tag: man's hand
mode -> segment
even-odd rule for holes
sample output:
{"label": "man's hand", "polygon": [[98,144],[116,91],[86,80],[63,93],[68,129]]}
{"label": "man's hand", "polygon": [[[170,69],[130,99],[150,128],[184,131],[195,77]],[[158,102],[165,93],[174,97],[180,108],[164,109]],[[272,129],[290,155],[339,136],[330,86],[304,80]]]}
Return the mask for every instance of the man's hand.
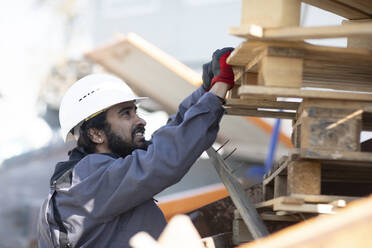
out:
{"label": "man's hand", "polygon": [[230,86],[227,88],[230,89],[234,87],[234,75],[231,66],[226,63],[226,60],[234,48],[228,47],[227,48],[219,49],[214,52],[212,56],[212,61],[203,65],[203,76],[202,74],[203,82],[203,88],[208,91],[209,91],[216,82],[222,82]]}
{"label": "man's hand", "polygon": [[216,50],[213,54],[212,59],[212,71],[214,76],[212,80],[212,85],[217,82],[223,82],[231,86],[228,88],[230,89],[234,87],[234,76],[233,71],[231,66],[226,63],[227,58],[233,50],[234,49],[230,47],[226,47],[226,48]]}

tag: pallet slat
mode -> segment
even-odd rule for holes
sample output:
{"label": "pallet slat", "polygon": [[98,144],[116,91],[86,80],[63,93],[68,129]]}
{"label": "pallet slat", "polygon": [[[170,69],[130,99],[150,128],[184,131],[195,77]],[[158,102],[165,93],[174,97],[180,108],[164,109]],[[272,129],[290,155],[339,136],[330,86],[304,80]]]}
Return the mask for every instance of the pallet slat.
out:
{"label": "pallet slat", "polygon": [[300,212],[305,213],[334,214],[337,208],[345,207],[345,202],[350,202],[359,199],[358,197],[338,196],[316,195],[312,195],[292,194],[294,195],[280,197],[263,202],[255,204],[256,208],[271,208],[275,211]]}
{"label": "pallet slat", "polygon": [[[303,2],[331,12],[346,18],[351,19],[365,19],[372,18],[372,7],[370,3],[366,3],[369,1],[357,0],[340,0],[334,1],[336,0],[300,0]],[[365,5],[361,5],[362,2]]]}
{"label": "pallet slat", "polygon": [[272,118],[291,119],[295,119],[296,117],[296,113],[292,112],[282,112],[278,111],[262,110],[257,109],[237,108],[225,108],[227,112],[228,115],[248,116],[263,117]]}
{"label": "pallet slat", "polygon": [[324,150],[312,148],[313,149],[294,149],[293,152],[298,154],[300,158],[307,159],[311,159],[331,161],[344,162],[355,162],[366,167],[372,168],[372,153],[368,152],[343,151],[340,151]]}
{"label": "pallet slat", "polygon": [[241,109],[248,108],[259,108],[278,109],[297,110],[299,106],[299,102],[281,101],[277,101],[262,99],[227,99],[226,102],[225,106],[227,107],[236,108],[243,108]]}
{"label": "pallet slat", "polygon": [[276,28],[266,28],[256,25],[244,25],[237,27],[229,27],[229,34],[240,37],[248,39],[278,40],[293,41],[302,41],[306,39],[315,39],[334,38],[349,37],[372,36],[372,23],[354,23],[349,25],[311,27],[302,27],[296,26]]}
{"label": "pallet slat", "polygon": [[294,88],[274,87],[256,86],[244,85],[239,87],[238,94],[241,96],[274,96],[278,97],[301,98],[306,98],[329,99],[350,100],[361,101],[372,101],[372,94],[365,93],[349,92],[324,91],[317,90],[299,89]]}

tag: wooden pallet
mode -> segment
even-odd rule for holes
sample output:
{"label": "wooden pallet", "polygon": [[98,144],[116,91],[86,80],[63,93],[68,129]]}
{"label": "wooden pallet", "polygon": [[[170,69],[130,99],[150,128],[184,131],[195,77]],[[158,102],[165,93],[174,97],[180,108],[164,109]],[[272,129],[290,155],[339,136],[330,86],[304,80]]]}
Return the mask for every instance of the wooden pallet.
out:
{"label": "wooden pallet", "polygon": [[[343,207],[350,201],[369,194],[372,187],[372,153],[367,158],[356,161],[352,160],[355,156],[346,158],[345,153],[343,159],[333,157],[328,155],[327,161],[322,159],[325,157],[318,157],[312,156],[312,159],[308,159],[308,154],[304,150],[294,149],[289,156],[285,156],[275,165],[274,169],[264,176],[263,186],[264,201],[255,205],[258,209],[264,209],[268,208],[278,214],[284,214],[296,212],[301,213],[334,213],[338,208]],[[353,155],[359,155],[363,153],[354,151]]]}
{"label": "wooden pallet", "polygon": [[[274,167],[274,169],[264,176],[263,185],[264,200],[268,200],[293,194],[312,194],[317,195],[324,194],[347,195],[362,196],[368,194],[372,189],[372,153],[368,152],[340,152],[324,151],[305,149],[293,149],[288,156],[283,156],[279,162]],[[335,187],[342,185],[339,189]]]}
{"label": "wooden pallet", "polygon": [[246,72],[257,73],[256,79],[244,84],[253,85],[284,87],[313,87],[331,89],[338,89],[354,91],[367,91],[372,92],[372,51],[367,49],[326,47],[324,46],[317,46],[299,42],[268,42],[249,40],[241,44],[232,52],[227,61],[230,64],[242,68],[244,72],[235,73],[235,80],[239,81],[242,76]]}

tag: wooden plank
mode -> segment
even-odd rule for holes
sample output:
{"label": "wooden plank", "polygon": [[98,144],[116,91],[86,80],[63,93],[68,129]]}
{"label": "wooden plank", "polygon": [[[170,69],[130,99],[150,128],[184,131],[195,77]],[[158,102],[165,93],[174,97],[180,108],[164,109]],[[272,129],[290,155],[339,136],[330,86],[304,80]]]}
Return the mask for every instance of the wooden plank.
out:
{"label": "wooden plank", "polygon": [[274,214],[262,213],[260,215],[263,220],[270,221],[290,222],[298,222],[304,220],[298,216],[292,215],[278,215]]}
{"label": "wooden plank", "polygon": [[242,9],[241,24],[244,25],[249,24],[253,24],[260,25],[266,27],[298,26],[299,25],[300,19],[300,14],[301,2],[298,0],[242,0]]}
{"label": "wooden plank", "polygon": [[280,197],[278,198],[277,198],[269,200],[262,202],[256,203],[255,206],[257,208],[266,208],[271,207],[273,206],[275,202],[280,201],[283,199],[284,199],[284,197]]}
{"label": "wooden plank", "polygon": [[306,39],[319,39],[334,38],[353,37],[372,36],[372,23],[366,23],[358,22],[347,25],[328,26],[310,27],[302,27],[296,26],[276,28],[264,28],[260,26],[256,25],[246,25],[238,27],[229,27],[229,34],[240,37],[248,39],[278,40],[293,41],[302,41]]}
{"label": "wooden plank", "polygon": [[[355,2],[355,0],[347,0],[348,4],[344,4],[340,1],[328,0],[303,0],[301,1],[325,10],[336,14],[349,19],[363,19],[370,18],[371,16],[372,15],[367,13],[371,11],[370,10],[369,8],[366,12],[366,9],[360,9],[349,6],[350,2]],[[363,2],[367,2],[369,1],[365,1]]]}
{"label": "wooden plank", "polygon": [[303,202],[316,203],[330,203],[339,200],[343,200],[347,202],[348,203],[355,200],[360,199],[359,197],[342,196],[328,195],[320,195],[302,194],[291,194],[290,197],[301,198],[305,201]]}
{"label": "wooden plank", "polygon": [[230,194],[230,196],[235,205],[252,235],[255,239],[263,237],[269,234],[266,227],[260,218],[253,204],[249,200],[246,196],[245,191],[242,186],[227,170],[228,166],[224,162],[224,161],[221,157],[213,148],[208,148],[207,153],[215,167],[222,181],[225,185]]}
{"label": "wooden plank", "polygon": [[284,196],[276,198],[266,201],[258,203],[255,204],[256,208],[265,208],[274,206],[274,204],[279,203],[289,204],[296,205],[300,205],[306,203],[327,203],[325,204],[331,203],[338,200],[342,200],[348,203],[360,199],[360,197],[341,196],[329,195],[322,195],[302,194],[292,194],[288,196]]}
{"label": "wooden plank", "polygon": [[280,231],[264,239],[252,242],[239,247],[242,248],[292,248],[299,247],[304,248],[333,247],[343,248],[358,247],[372,247],[372,239],[371,235],[372,225],[372,197],[366,198],[351,204],[347,207],[339,211],[336,215],[320,216],[295,225],[289,228]]}
{"label": "wooden plank", "polygon": [[[301,102],[298,113],[301,114],[304,108],[317,107],[322,108],[326,106],[329,108],[336,109],[340,109],[344,111],[346,110],[350,110],[350,114],[354,112],[361,109],[365,112],[372,112],[372,106],[370,102],[366,101],[356,101],[328,99],[317,99],[307,98],[309,99],[305,99]],[[325,116],[327,116],[331,113],[325,113],[324,117]],[[338,117],[341,115],[337,115]]]}
{"label": "wooden plank", "polygon": [[[368,49],[372,50],[372,36],[367,36],[369,37],[348,37],[347,42],[347,47],[350,48],[357,48]],[[362,20],[346,20],[342,22],[342,25],[346,26],[363,23],[363,24],[367,24],[365,23],[372,25],[372,19],[364,19]],[[368,1],[364,1],[362,2],[368,3]],[[372,6],[371,9],[372,11]]]}
{"label": "wooden plank", "polygon": [[[346,202],[350,202],[359,199],[353,197],[333,196],[311,195],[307,196],[298,194],[294,195],[276,198],[271,200],[255,204],[257,208],[272,208],[276,212],[282,212],[280,211],[289,212],[311,213],[326,214],[334,214],[336,209],[342,207],[346,207]],[[347,198],[347,201],[342,198]],[[319,202],[316,201],[319,200]]]}
{"label": "wooden plank", "polygon": [[288,112],[273,111],[267,110],[261,110],[244,108],[238,109],[240,108],[225,108],[227,112],[228,115],[250,116],[261,117],[273,118],[290,119],[295,119],[296,117],[296,113]]}
{"label": "wooden plank", "polygon": [[300,158],[305,159],[324,160],[331,161],[333,160],[339,162],[354,162],[359,164],[357,165],[368,167],[372,167],[372,153],[368,152],[362,152],[344,151],[317,149],[313,148],[311,149],[293,149],[290,153],[295,153],[299,155]]}
{"label": "wooden plank", "polygon": [[300,212],[303,213],[310,213],[329,214],[334,214],[337,207],[334,206],[330,204],[310,204],[294,205],[279,203],[275,203],[273,206],[273,210],[276,211]]}
{"label": "wooden plank", "polygon": [[372,101],[372,94],[365,93],[351,92],[342,92],[330,91],[312,90],[302,89],[278,87],[276,88],[272,87],[258,86],[254,86],[244,85],[239,88],[238,93],[241,96],[271,96],[282,97],[305,98],[330,99],[346,100],[365,101]]}
{"label": "wooden plank", "polygon": [[226,102],[225,106],[235,108],[259,108],[278,109],[297,110],[300,104],[299,102],[279,101],[274,100],[258,99],[253,99],[249,98],[251,99],[230,99],[226,100]]}
{"label": "wooden plank", "polygon": [[287,189],[288,194],[320,194],[321,190],[321,166],[320,162],[314,161],[307,161],[293,161],[288,164],[287,170],[288,174]]}
{"label": "wooden plank", "polygon": [[337,1],[346,5],[350,7],[351,8],[357,9],[362,11],[370,15],[372,15],[372,2],[367,0],[337,0]]}

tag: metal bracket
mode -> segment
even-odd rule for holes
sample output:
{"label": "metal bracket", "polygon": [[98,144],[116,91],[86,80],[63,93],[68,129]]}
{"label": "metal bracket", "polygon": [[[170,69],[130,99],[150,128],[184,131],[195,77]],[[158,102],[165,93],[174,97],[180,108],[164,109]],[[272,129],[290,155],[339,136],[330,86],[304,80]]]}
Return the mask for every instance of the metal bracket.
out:
{"label": "metal bracket", "polygon": [[231,168],[227,165],[226,166],[224,159],[211,147],[206,151],[215,168],[221,179],[227,189],[234,204],[238,210],[242,218],[247,226],[253,237],[255,239],[261,238],[268,235],[269,233],[267,229],[262,220],[258,214],[254,205],[250,201],[247,197],[244,190],[242,186],[236,178],[231,174],[227,168]]}

